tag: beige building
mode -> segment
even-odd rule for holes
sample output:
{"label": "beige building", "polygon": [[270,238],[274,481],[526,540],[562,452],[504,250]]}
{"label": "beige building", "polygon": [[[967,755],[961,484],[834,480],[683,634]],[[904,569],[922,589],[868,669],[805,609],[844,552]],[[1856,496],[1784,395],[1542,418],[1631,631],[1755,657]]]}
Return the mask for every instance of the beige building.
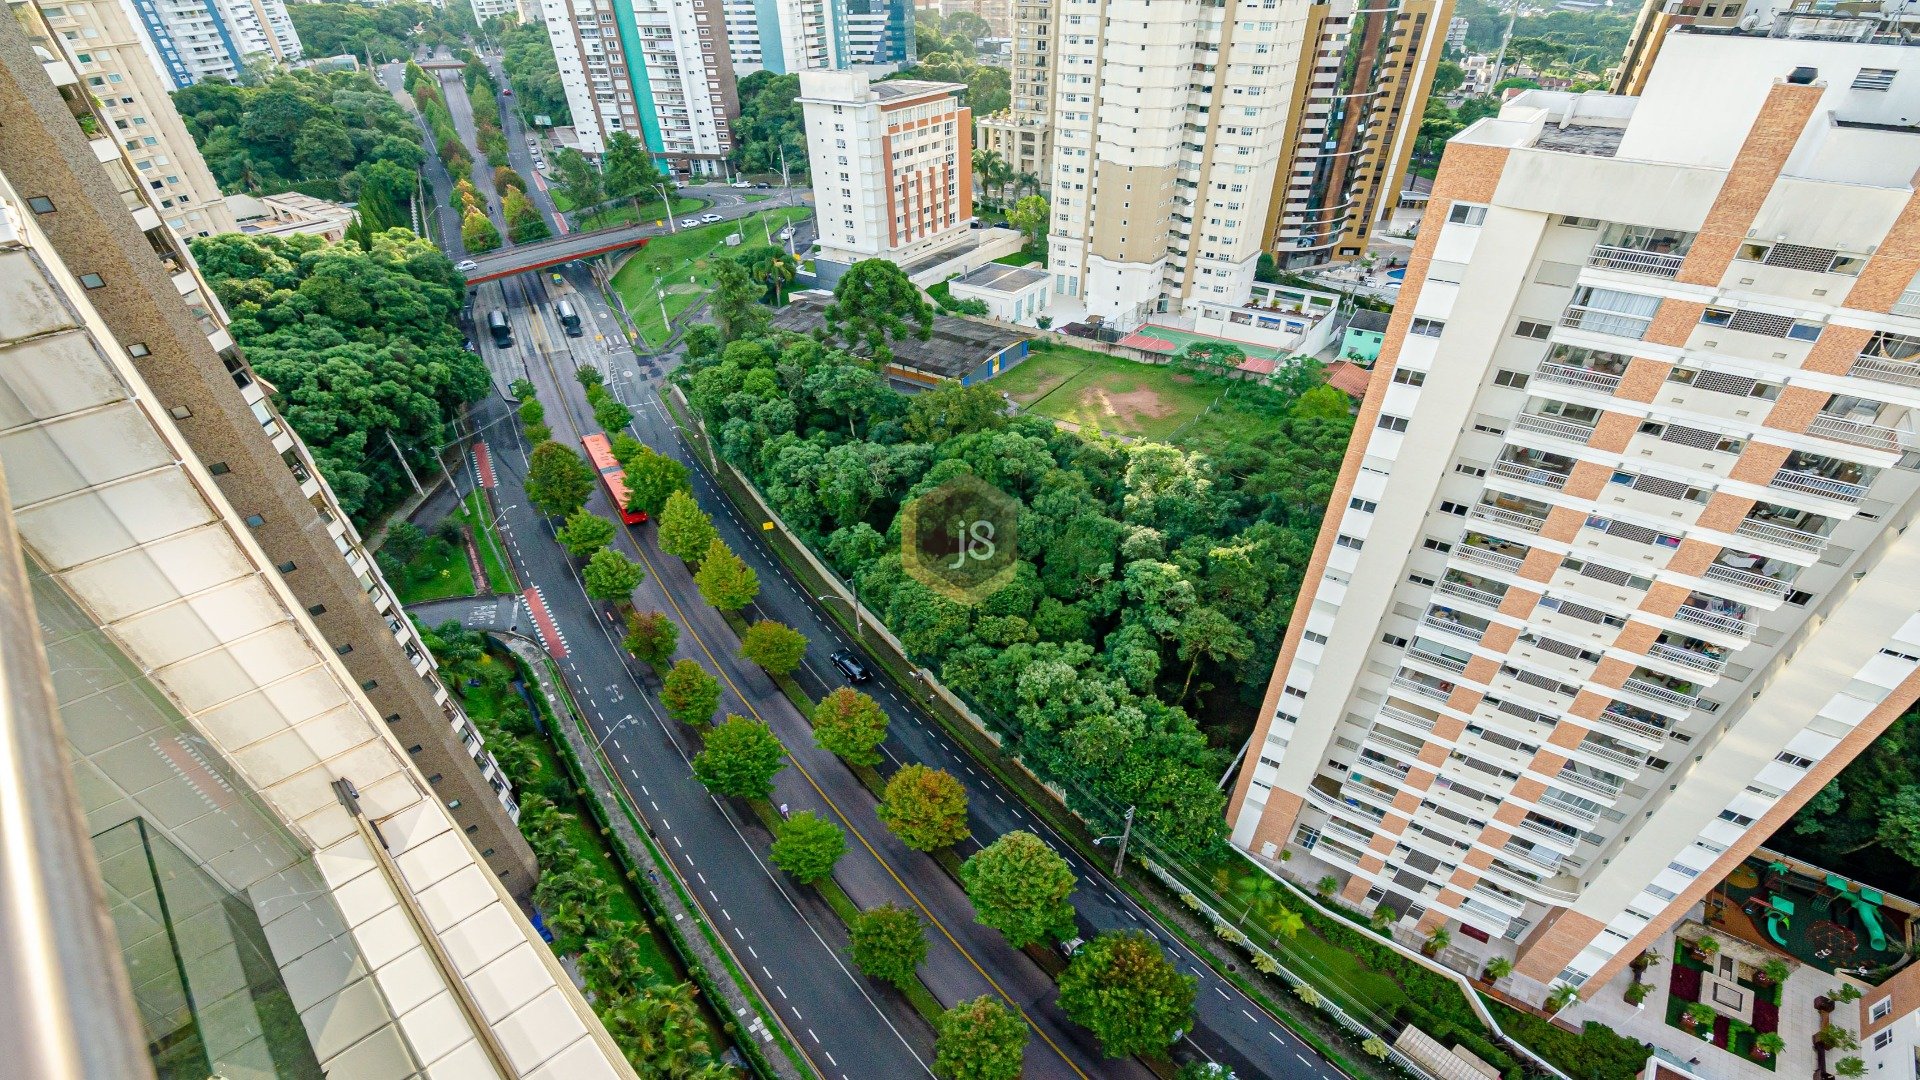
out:
{"label": "beige building", "polygon": [[1230,806],[1233,842],[1276,871],[1337,874],[1349,903],[1393,908],[1404,932],[1453,927],[1448,961],[1468,969],[1505,954],[1532,983],[1597,988],[1680,918],[1920,694],[1920,531],[1909,528],[1920,509],[1920,193],[1920,144],[1902,118],[1920,115],[1920,60],[1904,45],[1836,40],[1834,18],[1784,19],[1771,36],[1673,33],[1640,98],[1527,91],[1452,141]]}
{"label": "beige building", "polygon": [[1053,214],[1048,265],[1054,276],[1054,306],[1061,314],[1096,316],[1109,325],[1129,330],[1162,313],[1188,317],[1199,300],[1237,306],[1249,297],[1280,157],[1305,25],[1305,5],[1268,6],[1249,0],[1166,2],[1090,0],[1052,5],[1050,39],[1053,62],[1050,122],[1054,150],[1048,180]]}
{"label": "beige building", "polygon": [[1052,0],[1016,0],[1008,6],[1013,20],[1009,108],[979,121],[977,127],[982,147],[998,154],[1016,176],[1029,175],[1047,182],[1051,168],[1052,148],[1050,121],[1052,105],[1051,51],[1052,33]]}
{"label": "beige building", "polygon": [[1351,0],[1332,0],[1310,6],[1288,124],[1284,168],[1276,174],[1266,227],[1269,247],[1282,267],[1358,259],[1365,254],[1374,226],[1392,214],[1403,186],[1435,69],[1444,47],[1453,0],[1402,0],[1378,6]]}
{"label": "beige building", "polygon": [[97,103],[99,134],[113,136],[169,227],[183,238],[233,231],[235,223],[219,188],[170,98],[171,84],[151,56],[133,21],[132,7],[115,0],[75,0],[56,4],[39,0],[9,0],[14,9],[37,2],[49,34],[40,47],[60,58]]}
{"label": "beige building", "polygon": [[[140,1075],[123,1067],[131,1047],[165,1075],[417,1077],[632,1077],[618,1050],[519,909],[536,867],[515,826],[511,791],[436,671],[324,481],[226,333],[224,314],[117,139],[95,134],[101,118],[32,6],[15,5],[0,34],[0,340],[0,609],[7,676],[0,688],[6,809],[9,963],[52,942],[89,944],[11,973],[43,996],[26,1040],[9,1039],[9,1055],[121,1054],[117,1065],[88,1072],[51,1059],[18,1075]],[[99,991],[80,1000],[64,988],[90,982]]]}

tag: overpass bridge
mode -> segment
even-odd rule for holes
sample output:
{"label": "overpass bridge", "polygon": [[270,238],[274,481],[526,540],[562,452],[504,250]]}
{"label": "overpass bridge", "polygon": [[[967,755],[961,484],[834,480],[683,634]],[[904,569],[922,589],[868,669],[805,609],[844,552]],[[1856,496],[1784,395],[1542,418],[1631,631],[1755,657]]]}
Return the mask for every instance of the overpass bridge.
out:
{"label": "overpass bridge", "polygon": [[471,257],[476,267],[464,273],[469,286],[558,265],[570,261],[644,246],[652,238],[667,231],[655,225],[625,225],[587,232],[571,233],[537,242],[509,246]]}

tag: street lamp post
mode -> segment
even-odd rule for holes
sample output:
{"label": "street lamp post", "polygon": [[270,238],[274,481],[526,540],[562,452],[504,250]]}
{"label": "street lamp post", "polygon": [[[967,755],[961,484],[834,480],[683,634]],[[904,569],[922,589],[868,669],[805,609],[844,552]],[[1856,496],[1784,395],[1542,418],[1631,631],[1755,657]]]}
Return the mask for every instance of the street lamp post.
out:
{"label": "street lamp post", "polygon": [[837,600],[848,603],[856,625],[856,636],[864,645],[864,621],[861,616],[861,610],[856,597],[852,602],[846,597],[835,594],[824,594],[816,596],[816,600]]}
{"label": "street lamp post", "polygon": [[1092,844],[1097,847],[1106,841],[1117,840],[1118,844],[1113,871],[1113,875],[1116,881],[1122,878],[1124,870],[1124,861],[1130,838],[1130,834],[1136,808],[1130,805],[1125,812],[1123,830],[1121,834],[1093,838]]}
{"label": "street lamp post", "polygon": [[633,714],[628,714],[611,726],[595,743],[595,750],[597,751],[604,747],[605,743],[622,727],[634,720]]}
{"label": "street lamp post", "polygon": [[677,227],[674,217],[670,194],[664,184],[656,184],[652,186],[662,194],[663,208],[670,233],[677,233]]}

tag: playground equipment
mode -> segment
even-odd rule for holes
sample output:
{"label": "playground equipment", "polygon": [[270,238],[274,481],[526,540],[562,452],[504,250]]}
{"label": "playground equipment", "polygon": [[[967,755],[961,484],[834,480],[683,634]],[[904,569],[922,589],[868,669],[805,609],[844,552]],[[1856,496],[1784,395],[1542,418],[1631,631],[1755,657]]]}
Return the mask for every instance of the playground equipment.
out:
{"label": "playground equipment", "polygon": [[1835,903],[1847,903],[1864,926],[1872,949],[1883,953],[1887,947],[1887,938],[1878,916],[1879,907],[1884,901],[1884,896],[1879,891],[1863,885],[1857,886],[1836,874],[1828,873],[1825,884],[1836,892]]}
{"label": "playground equipment", "polygon": [[1777,895],[1773,895],[1768,898],[1768,906],[1766,912],[1766,930],[1769,937],[1777,944],[1784,948],[1789,946],[1784,933],[1790,928],[1791,918],[1796,910],[1792,901]]}

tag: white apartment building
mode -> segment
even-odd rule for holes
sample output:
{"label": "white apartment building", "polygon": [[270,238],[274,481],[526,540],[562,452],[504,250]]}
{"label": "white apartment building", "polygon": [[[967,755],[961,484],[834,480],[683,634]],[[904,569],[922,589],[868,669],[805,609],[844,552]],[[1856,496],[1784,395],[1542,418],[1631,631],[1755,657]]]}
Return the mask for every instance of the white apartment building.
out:
{"label": "white apartment building", "polygon": [[137,29],[150,62],[170,83],[177,90],[210,76],[237,82],[247,63],[266,61],[289,62],[302,58],[302,48],[282,0],[118,0],[128,22]]}
{"label": "white apartment building", "polygon": [[905,268],[967,240],[972,214],[971,110],[959,102],[963,84],[908,80],[870,81],[864,72],[807,72],[799,76],[821,250],[816,261],[829,281],[857,260],[885,257]]}
{"label": "white apartment building", "polygon": [[1282,847],[1294,849],[1288,873],[1342,874],[1348,903],[1391,906],[1407,928],[1455,927],[1448,957],[1465,966],[1506,954],[1536,983],[1598,988],[1689,910],[1920,694],[1920,497],[1920,243],[1919,53],[1848,17],[1785,16],[1754,34],[1671,34],[1639,98],[1527,91],[1452,141],[1230,807],[1233,842],[1277,870]]}
{"label": "white apartment building", "polygon": [[737,81],[727,37],[727,10],[721,3],[692,5],[682,0],[637,0],[627,9],[597,0],[545,0],[542,10],[555,48],[557,67],[566,92],[580,150],[593,155],[604,152],[606,135],[623,130],[642,140],[663,164],[683,176],[724,176],[733,141],[728,120],[738,114]]}
{"label": "white apartment building", "polygon": [[[216,182],[170,99],[171,82],[153,61],[129,8],[119,0],[71,0],[38,4],[66,67],[95,98],[104,127],[100,134],[113,136],[132,165],[137,179],[146,186],[169,227],[182,239],[234,230],[235,221]],[[30,0],[11,0],[16,8]]]}
{"label": "white apartment building", "polygon": [[[60,1043],[118,1060],[86,1075],[266,1076],[632,1078],[634,1073],[515,902],[531,886],[531,858],[491,848],[511,796],[481,779],[493,763],[469,728],[442,776],[425,777],[402,739],[459,745],[450,727],[467,727],[324,481],[233,345],[218,303],[112,137],[88,137],[78,119],[97,112],[63,61],[43,52],[53,30],[20,4],[0,32],[0,358],[0,606],[7,677],[0,681],[8,842],[7,938],[32,950],[83,942],[11,971],[39,995],[26,1039],[8,1038],[20,1076],[79,1075],[71,1066],[43,1070],[36,1055]],[[101,990],[82,999],[62,992],[83,982]]]}
{"label": "white apartment building", "polygon": [[848,66],[848,48],[845,0],[725,0],[726,28],[735,73],[742,77],[760,69],[780,74],[809,70],[830,70]]}
{"label": "white apartment building", "polygon": [[1197,298],[1238,306],[1249,296],[1285,134],[1308,5],[1267,0],[1056,0],[1051,10],[1053,157],[1049,182],[1054,219],[1049,241],[1056,310],[1082,310],[1122,329],[1133,329],[1158,312],[1184,313]]}
{"label": "white apartment building", "polygon": [[1012,22],[1012,41],[1009,108],[978,121],[981,146],[998,154],[1015,175],[1049,176],[1052,166],[1052,142],[1049,124],[1052,111],[1052,5],[1050,0],[1015,0],[1007,12]]}
{"label": "white apartment building", "polygon": [[513,14],[517,17],[519,13],[517,0],[469,0],[476,22],[484,23],[488,19],[507,14]]}

